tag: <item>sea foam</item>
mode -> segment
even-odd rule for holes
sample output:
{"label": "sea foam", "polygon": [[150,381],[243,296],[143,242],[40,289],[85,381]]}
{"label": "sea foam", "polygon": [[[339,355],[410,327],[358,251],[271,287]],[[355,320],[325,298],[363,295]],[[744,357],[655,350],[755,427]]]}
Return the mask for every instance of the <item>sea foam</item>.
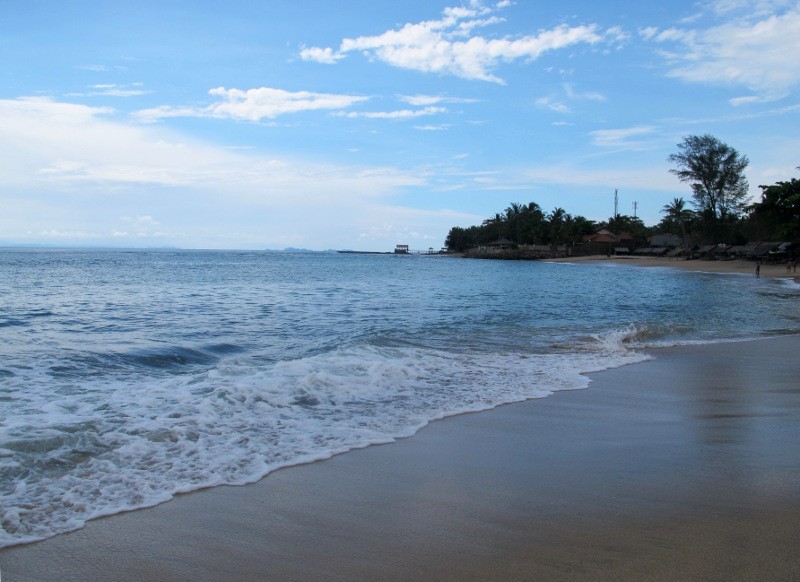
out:
{"label": "sea foam", "polygon": [[639,350],[652,346],[737,339],[800,331],[797,284],[745,277],[712,277],[663,269],[604,268],[532,262],[474,261],[419,257],[183,251],[148,252],[0,250],[0,291],[4,300],[0,334],[0,545],[13,545],[76,529],[92,518],[161,503],[178,493],[216,485],[250,483],[277,469],[408,436],[435,419],[589,386],[586,374],[647,359]]}
{"label": "sea foam", "polygon": [[250,484],[280,467],[322,459],[348,450],[407,437],[435,419],[588,386],[589,380],[582,374],[643,360],[647,357],[623,348],[618,339],[630,332],[613,333],[578,353],[459,353],[405,346],[356,345],[301,359],[259,365],[243,355],[224,358],[206,372],[162,379],[156,378],[136,385],[85,382],[79,392],[35,403],[33,395],[28,411],[0,430],[0,441],[6,443],[0,454],[0,470],[26,478],[13,490],[2,491],[0,545],[13,545],[80,528],[88,519],[161,503],[178,493],[221,484]]}

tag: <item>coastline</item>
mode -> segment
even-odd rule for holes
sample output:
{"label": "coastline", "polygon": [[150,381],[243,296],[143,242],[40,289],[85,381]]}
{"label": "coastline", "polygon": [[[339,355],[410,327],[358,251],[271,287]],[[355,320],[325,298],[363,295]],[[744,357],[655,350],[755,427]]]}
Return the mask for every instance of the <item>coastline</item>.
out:
{"label": "coastline", "polygon": [[[547,262],[584,264],[589,263],[601,263],[627,265],[642,267],[661,267],[700,272],[742,274],[755,276],[755,261],[741,259],[725,260],[687,260],[671,258],[652,257],[616,256],[591,255],[562,258],[542,259]],[[762,263],[760,271],[760,277],[776,277],[800,279],[800,274],[793,272],[787,272],[786,263]]]}
{"label": "coastline", "polygon": [[439,420],[407,439],[342,454],[325,461],[279,470],[254,485],[216,488],[184,495],[156,507],[91,521],[81,530],[32,544],[0,550],[0,570],[7,580],[189,579],[481,579],[786,579],[800,577],[800,390],[797,386],[799,335],[752,341],[655,349],[654,360],[593,374],[590,388]]}

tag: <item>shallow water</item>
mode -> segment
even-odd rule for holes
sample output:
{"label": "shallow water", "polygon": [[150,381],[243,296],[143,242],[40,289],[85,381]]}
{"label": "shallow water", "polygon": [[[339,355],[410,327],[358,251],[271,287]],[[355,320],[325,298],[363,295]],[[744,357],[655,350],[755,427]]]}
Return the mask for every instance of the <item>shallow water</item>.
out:
{"label": "shallow water", "polygon": [[800,331],[797,303],[800,290],[792,281],[621,266],[463,260],[436,256],[358,255],[180,251],[8,250],[0,252],[0,546],[30,541],[80,527],[86,519],[161,502],[177,493],[219,484],[252,482],[277,468],[412,434],[432,419],[589,385],[584,373],[644,360],[639,350],[647,346],[733,340]]}

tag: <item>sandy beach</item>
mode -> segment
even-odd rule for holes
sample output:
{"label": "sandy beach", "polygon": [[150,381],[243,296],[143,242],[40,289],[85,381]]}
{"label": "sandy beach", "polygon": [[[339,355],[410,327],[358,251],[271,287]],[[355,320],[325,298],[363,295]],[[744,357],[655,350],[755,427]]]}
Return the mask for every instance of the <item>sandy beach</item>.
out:
{"label": "sandy beach", "polygon": [[216,488],[182,496],[156,507],[92,521],[82,530],[0,552],[3,582],[42,580],[592,580],[783,580],[800,578],[800,389],[798,385],[800,335],[754,341],[659,349],[651,361],[595,374],[590,388],[434,422],[412,438],[343,454],[324,461],[277,471],[253,486]]}
{"label": "sandy beach", "polygon": [[[608,257],[600,255],[592,255],[546,260],[550,262],[588,263],[597,262],[613,263],[644,267],[663,267],[704,272],[746,274],[755,276],[756,262],[749,260],[739,259],[718,261],[714,260],[687,260],[671,258],[651,257],[619,256]],[[761,263],[760,276],[765,277],[787,277],[798,278],[800,274],[793,271],[788,271],[785,263],[765,263]]]}

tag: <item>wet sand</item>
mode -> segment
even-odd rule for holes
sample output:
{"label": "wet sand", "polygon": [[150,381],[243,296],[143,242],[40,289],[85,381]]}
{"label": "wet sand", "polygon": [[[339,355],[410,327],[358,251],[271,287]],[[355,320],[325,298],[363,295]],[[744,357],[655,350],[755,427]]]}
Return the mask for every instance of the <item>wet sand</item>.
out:
{"label": "wet sand", "polygon": [[181,496],[161,506],[93,521],[82,530],[37,543],[0,551],[2,582],[42,580],[800,580],[800,335],[755,341],[654,350],[655,360],[593,375],[590,388],[435,422],[411,438],[347,453],[325,461],[278,471],[256,484],[243,487],[222,487]]}
{"label": "wet sand", "polygon": [[[602,262],[623,264],[646,267],[666,267],[687,270],[706,272],[745,274],[755,276],[756,263],[751,260],[740,259],[728,260],[689,260],[661,257],[614,256],[608,257],[601,255],[592,255],[546,260],[550,262],[589,263]],[[766,263],[761,264],[760,277],[790,277],[795,278],[800,277],[799,273],[787,270],[786,263]]]}

